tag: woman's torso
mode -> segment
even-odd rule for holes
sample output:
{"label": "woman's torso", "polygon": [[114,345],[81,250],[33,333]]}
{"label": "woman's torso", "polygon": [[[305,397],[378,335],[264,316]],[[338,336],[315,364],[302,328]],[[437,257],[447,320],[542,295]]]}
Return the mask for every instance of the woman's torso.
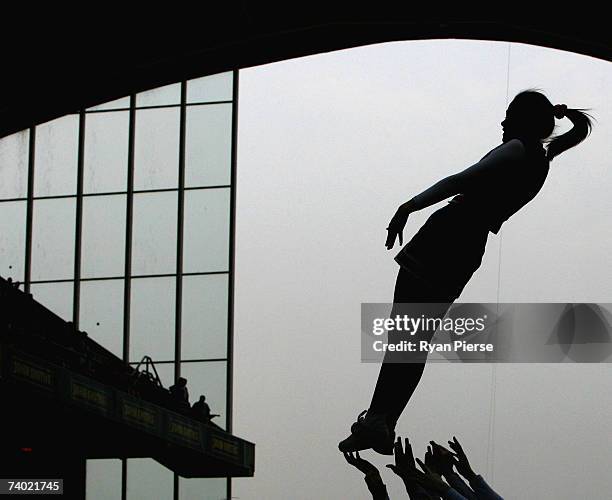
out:
{"label": "woman's torso", "polygon": [[[471,217],[479,219],[488,226],[491,232],[498,233],[503,223],[533,199],[542,188],[549,171],[549,163],[544,149],[539,142],[521,141],[524,147],[525,155],[509,168],[500,168],[498,176],[488,179],[487,185],[480,185],[476,188],[456,196],[449,203],[463,203],[470,208]],[[484,159],[500,147],[500,145],[482,158]]]}
{"label": "woman's torso", "polygon": [[534,145],[525,144],[525,159],[489,184],[476,191],[468,191],[453,198],[450,202],[433,213],[415,235],[402,249],[395,258],[399,265],[435,288],[447,290],[449,296],[457,297],[474,272],[481,264],[489,232],[497,233],[504,222],[537,195],[542,187],[548,173],[548,161],[545,156],[545,152],[540,144]]}

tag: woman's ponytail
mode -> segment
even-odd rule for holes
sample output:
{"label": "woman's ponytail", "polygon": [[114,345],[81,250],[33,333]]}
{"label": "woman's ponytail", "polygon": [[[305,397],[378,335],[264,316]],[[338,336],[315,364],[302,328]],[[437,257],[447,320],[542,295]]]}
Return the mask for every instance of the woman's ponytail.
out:
{"label": "woman's ponytail", "polygon": [[555,105],[554,110],[555,118],[559,118],[567,117],[573,124],[572,129],[561,135],[553,138],[549,141],[547,149],[547,159],[550,161],[563,152],[579,144],[590,134],[592,127],[592,117],[582,109],[569,109],[564,105]]}

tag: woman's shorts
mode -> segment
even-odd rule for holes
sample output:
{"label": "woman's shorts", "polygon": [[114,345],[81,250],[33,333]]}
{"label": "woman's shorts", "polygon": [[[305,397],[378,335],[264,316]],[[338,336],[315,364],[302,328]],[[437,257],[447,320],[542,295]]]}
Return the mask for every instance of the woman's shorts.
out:
{"label": "woman's shorts", "polygon": [[402,268],[419,278],[443,296],[453,300],[457,298],[473,274],[481,264],[489,232],[488,228],[473,209],[467,208],[457,203],[450,203],[432,214],[411,240],[407,243],[394,258]]}

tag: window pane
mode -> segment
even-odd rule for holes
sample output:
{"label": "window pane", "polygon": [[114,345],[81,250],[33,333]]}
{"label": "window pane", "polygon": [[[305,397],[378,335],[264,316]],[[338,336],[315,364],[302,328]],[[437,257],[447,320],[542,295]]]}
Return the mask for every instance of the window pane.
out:
{"label": "window pane", "polygon": [[117,459],[93,459],[87,460],[86,469],[86,500],[121,500],[121,495],[122,468],[121,460]]}
{"label": "window pane", "polygon": [[0,203],[0,276],[6,278],[10,277],[15,281],[23,281],[24,275],[25,243],[26,209],[26,201],[19,201],[17,202],[4,202]]}
{"label": "window pane", "polygon": [[202,276],[187,276],[183,277],[182,318],[182,336],[181,341],[182,359],[227,358],[227,326],[228,292],[228,275],[204,275]]}
{"label": "window pane", "polygon": [[175,299],[176,278],[170,277],[168,278],[147,278],[133,279],[131,285],[130,349],[130,361],[140,361],[145,354],[155,360],[173,360],[175,352],[174,334],[175,330]]}
{"label": "window pane", "polygon": [[32,265],[31,275],[33,280],[72,279],[74,272],[74,248],[75,226],[75,198],[67,199],[34,200],[33,220]]}
{"label": "window pane", "polygon": [[129,126],[129,111],[124,111],[88,114],[86,118],[86,132],[85,136],[83,189],[85,193],[113,192],[126,190]]}
{"label": "window pane", "polygon": [[73,282],[62,282],[58,283],[53,283],[31,284],[31,292],[35,300],[43,305],[64,320],[69,321],[73,321]]}
{"label": "window pane", "polygon": [[227,480],[224,478],[181,478],[179,480],[179,500],[191,500],[195,499],[202,500],[223,500],[227,498]]}
{"label": "window pane", "polygon": [[181,376],[187,379],[187,385],[191,403],[197,401],[200,395],[205,395],[206,401],[210,407],[212,414],[219,414],[219,417],[214,418],[214,423],[225,429],[226,423],[226,388],[227,366],[227,362],[190,362],[181,364]]}
{"label": "window pane", "polygon": [[34,195],[39,196],[76,194],[76,179],[78,152],[78,139],[79,117],[75,115],[69,115],[36,127],[35,172]]}
{"label": "window pane", "polygon": [[187,103],[219,101],[232,100],[233,76],[232,71],[190,80],[187,84]]}
{"label": "window pane", "polygon": [[184,272],[228,271],[229,233],[230,188],[185,191],[185,198],[184,263]]}
{"label": "window pane", "polygon": [[191,107],[187,109],[186,146],[186,181],[186,186],[230,185],[231,163],[232,116],[232,104],[218,104],[214,105]]}
{"label": "window pane", "polygon": [[82,278],[120,276],[124,274],[125,265],[126,195],[115,195],[113,196],[106,196],[84,197],[83,202],[82,243]]}
{"label": "window pane", "polygon": [[29,140],[29,131],[23,131],[1,139],[0,140],[0,199],[15,198],[21,198],[27,195],[28,156]]}
{"label": "window pane", "polygon": [[127,500],[171,500],[173,496],[174,485],[173,487],[174,476],[173,472],[150,458],[140,458],[136,459],[128,459],[127,468]]}
{"label": "window pane", "polygon": [[136,275],[172,273],[176,272],[177,204],[177,192],[163,192],[161,193],[142,193],[134,195],[133,216],[133,240],[132,273]]}
{"label": "window pane", "polygon": [[129,108],[130,104],[130,100],[129,97],[122,98],[88,108],[88,111],[106,110],[126,108]]}
{"label": "window pane", "polygon": [[179,132],[179,108],[163,108],[161,109],[140,110],[136,111],[134,189],[139,190],[167,188],[176,188],[178,184],[178,154]]}
{"label": "window pane", "polygon": [[104,280],[102,281],[87,281],[81,282],[80,292],[79,329],[87,332],[89,337],[119,357],[123,357],[123,326],[124,280]]}
{"label": "window pane", "polygon": [[136,99],[136,107],[148,106],[171,105],[176,105],[180,104],[180,83],[177,83],[157,88],[137,94]]}

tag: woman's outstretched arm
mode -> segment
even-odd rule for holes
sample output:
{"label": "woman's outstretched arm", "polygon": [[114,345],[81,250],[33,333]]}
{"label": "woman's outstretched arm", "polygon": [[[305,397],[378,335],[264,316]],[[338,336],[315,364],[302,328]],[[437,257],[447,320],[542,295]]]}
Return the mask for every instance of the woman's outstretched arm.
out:
{"label": "woman's outstretched arm", "polygon": [[524,144],[516,138],[505,143],[493,150],[477,163],[456,174],[446,177],[400,206],[388,226],[388,236],[385,244],[388,250],[392,248],[397,237],[399,237],[399,244],[403,244],[403,230],[409,214],[435,204],[457,194],[484,189],[489,189],[496,181],[505,177],[515,167],[520,164],[525,154]]}
{"label": "woman's outstretched arm", "polygon": [[406,204],[412,212],[422,209],[444,200],[451,196],[470,190],[476,190],[480,188],[486,189],[488,183],[504,176],[508,169],[513,167],[521,160],[525,153],[524,147],[521,141],[517,139],[513,139],[495,149],[477,163],[458,173],[448,176],[414,197]]}

